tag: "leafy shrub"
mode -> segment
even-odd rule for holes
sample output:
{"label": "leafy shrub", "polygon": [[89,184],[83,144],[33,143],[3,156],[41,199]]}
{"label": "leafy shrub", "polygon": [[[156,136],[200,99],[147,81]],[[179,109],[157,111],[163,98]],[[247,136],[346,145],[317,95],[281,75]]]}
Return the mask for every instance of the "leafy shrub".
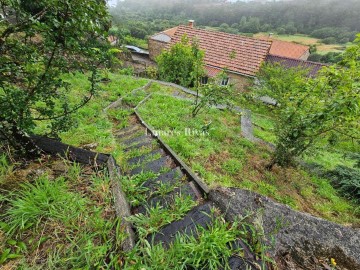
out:
{"label": "leafy shrub", "polygon": [[325,38],[321,41],[325,44],[335,44],[337,41],[335,37],[326,37],[328,38]]}
{"label": "leafy shrub", "polygon": [[276,29],[277,34],[282,35],[286,33],[286,29],[282,27],[280,27]]}
{"label": "leafy shrub", "polygon": [[154,67],[150,66],[146,68],[146,77],[152,79],[157,79],[158,77],[158,71],[156,67]]}
{"label": "leafy shrub", "polygon": [[334,186],[337,187],[340,192],[346,197],[350,199],[354,199],[357,203],[360,203],[360,173],[358,170],[343,166],[338,166],[334,170],[327,173],[327,176],[331,179]]}
{"label": "leafy shrub", "polygon": [[132,76],[134,73],[134,68],[132,67],[128,67],[130,68],[124,68],[119,71],[119,74],[124,75]]}
{"label": "leafy shrub", "polygon": [[309,61],[327,63],[337,63],[342,60],[342,53],[334,52],[329,52],[323,55],[316,53],[312,53],[309,57],[308,59]]}

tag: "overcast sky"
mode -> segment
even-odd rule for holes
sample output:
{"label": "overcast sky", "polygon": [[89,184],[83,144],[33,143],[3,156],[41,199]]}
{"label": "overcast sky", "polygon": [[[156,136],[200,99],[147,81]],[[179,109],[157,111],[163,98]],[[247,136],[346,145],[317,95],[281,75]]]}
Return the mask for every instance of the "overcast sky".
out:
{"label": "overcast sky", "polygon": [[[115,6],[117,2],[117,0],[107,0],[108,4],[111,6]],[[242,0],[240,1],[248,2],[251,0]],[[238,0],[229,0],[230,2],[234,2]],[[280,0],[275,0],[278,1]],[[143,0],[145,1],[147,0]]]}
{"label": "overcast sky", "polygon": [[115,6],[117,2],[117,0],[108,0],[108,4],[111,6]]}

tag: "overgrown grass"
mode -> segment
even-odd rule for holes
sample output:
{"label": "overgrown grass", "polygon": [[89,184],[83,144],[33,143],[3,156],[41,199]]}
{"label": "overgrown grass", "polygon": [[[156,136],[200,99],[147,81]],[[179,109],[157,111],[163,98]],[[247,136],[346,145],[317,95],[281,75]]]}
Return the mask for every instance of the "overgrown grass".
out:
{"label": "overgrown grass", "polygon": [[143,239],[150,234],[157,232],[160,228],[172,222],[180,219],[197,204],[192,198],[188,196],[184,196],[180,195],[175,197],[173,203],[168,208],[164,208],[159,205],[152,207],[148,208],[146,214],[137,214],[128,218],[128,220],[134,224],[137,230],[140,239]]}
{"label": "overgrown grass", "polygon": [[3,184],[6,180],[6,178],[10,176],[13,172],[14,167],[9,161],[6,155],[4,154],[0,154],[0,184]]}
{"label": "overgrown grass", "polygon": [[126,176],[122,177],[121,181],[125,194],[126,192],[127,199],[132,206],[138,206],[144,203],[145,203],[148,198],[147,192],[149,191],[149,188],[143,186],[143,184],[147,181],[151,179],[155,179],[159,174],[158,174],[151,172],[147,172],[145,173],[141,173],[134,176]]}
{"label": "overgrown grass", "polygon": [[[295,209],[308,212],[341,223],[360,223],[359,215],[352,210],[355,206],[352,202],[341,198],[340,194],[333,188],[331,192],[331,200],[324,192],[320,192],[319,183],[307,174],[298,169],[284,169],[278,168],[270,172],[265,169],[265,165],[270,161],[271,153],[269,149],[251,143],[241,136],[240,116],[234,112],[211,109],[194,118],[191,117],[192,102],[175,99],[165,94],[157,93],[139,108],[141,116],[156,129],[163,132],[163,139],[209,184],[215,186],[228,186],[246,188],[270,197]],[[262,130],[267,132],[264,137],[268,140],[272,137],[274,125],[271,117],[267,117],[255,113],[255,122]],[[335,210],[322,213],[319,208],[319,203]],[[197,132],[210,123],[210,127],[205,134]]]}
{"label": "overgrown grass", "polygon": [[[103,111],[108,105],[122,97],[126,96],[133,90],[146,84],[148,80],[142,79],[137,79],[133,77],[112,73],[109,73],[109,77],[111,81],[107,83],[99,83],[99,89],[93,99],[84,107],[78,110],[74,116],[76,125],[68,131],[60,134],[61,139],[65,143],[76,146],[83,146],[89,144],[95,144],[94,150],[106,153],[112,153],[119,162],[122,161],[122,153],[117,144],[112,131],[116,128],[126,127],[128,125],[127,118],[129,112],[125,110],[121,110],[105,112]],[[82,98],[89,86],[86,74],[76,73],[73,75],[69,75],[64,78],[72,87],[72,91],[68,94],[70,102],[75,104]],[[43,134],[48,131],[46,122],[42,122],[34,132],[38,134]]]}
{"label": "overgrown grass", "polygon": [[[125,235],[117,219],[111,202],[110,181],[103,172],[94,173],[90,176],[88,168],[85,174],[80,166],[66,162],[64,166],[56,165],[56,168],[64,168],[59,177],[44,174],[32,181],[25,180],[16,189],[6,193],[1,199],[0,208],[0,263],[4,268],[31,269],[121,269],[119,261],[121,260],[119,250]],[[53,164],[42,161],[42,168],[51,168]],[[60,160],[56,164],[65,162]]]}
{"label": "overgrown grass", "polygon": [[64,178],[59,178],[54,181],[50,181],[46,175],[45,175],[36,180],[34,184],[28,183],[22,185],[20,191],[12,198],[8,202],[11,206],[9,210],[6,213],[7,232],[10,236],[17,232],[21,232],[27,229],[34,227],[37,229],[40,223],[52,220],[53,221],[62,221],[65,226],[70,226],[77,216],[77,213],[84,210],[86,202],[79,194],[73,193],[68,191]]}
{"label": "overgrown grass", "polygon": [[230,224],[219,218],[214,218],[214,224],[207,229],[198,228],[198,237],[178,235],[172,245],[167,250],[160,244],[151,246],[147,241],[140,242],[134,252],[128,254],[124,269],[155,269],[159,270],[176,269],[207,269],[216,270],[221,268],[225,265],[225,269],[229,269],[228,262],[228,258],[233,254],[238,252],[230,249],[229,244],[243,233],[239,231],[237,223]]}

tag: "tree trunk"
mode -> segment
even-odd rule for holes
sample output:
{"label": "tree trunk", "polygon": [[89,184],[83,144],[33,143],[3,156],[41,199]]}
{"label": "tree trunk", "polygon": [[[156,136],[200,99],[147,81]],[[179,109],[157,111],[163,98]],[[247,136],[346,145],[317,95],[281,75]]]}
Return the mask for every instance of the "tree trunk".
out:
{"label": "tree trunk", "polygon": [[15,122],[10,122],[0,118],[1,133],[1,137],[3,137],[7,143],[13,147],[20,155],[24,155],[30,158],[38,157],[41,155],[42,151],[31,139],[28,134],[19,129]]}

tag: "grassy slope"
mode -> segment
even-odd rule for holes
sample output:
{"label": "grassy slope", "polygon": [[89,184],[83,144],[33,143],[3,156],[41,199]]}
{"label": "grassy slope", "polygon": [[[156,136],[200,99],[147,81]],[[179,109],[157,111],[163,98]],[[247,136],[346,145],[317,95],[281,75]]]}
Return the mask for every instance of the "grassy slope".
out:
{"label": "grassy slope", "polygon": [[[271,197],[296,209],[308,212],[341,223],[359,223],[359,218],[354,216],[354,205],[348,201],[340,197],[327,180],[317,178],[309,175],[302,170],[277,168],[271,172],[265,170],[264,166],[269,160],[270,154],[269,150],[258,145],[254,145],[240,136],[239,115],[227,111],[223,112],[213,109],[201,114],[195,119],[191,117],[191,103],[162,95],[156,95],[141,107],[140,111],[146,120],[157,129],[167,133],[171,131],[171,136],[163,137],[207,183],[213,186],[232,186],[246,188]],[[212,122],[208,136],[190,135],[186,130],[200,131],[208,122]],[[264,118],[256,114],[255,121],[259,126],[272,127]],[[262,134],[268,139],[272,132],[268,130],[268,134]]]}
{"label": "grassy slope", "polygon": [[[153,85],[151,90],[158,93],[141,108],[142,115],[157,129],[173,135],[163,137],[205,181],[211,185],[232,186],[247,188],[276,199],[295,208],[342,223],[356,223],[360,221],[353,214],[354,205],[339,197],[328,181],[309,176],[305,172],[293,169],[283,170],[279,168],[272,172],[264,171],[264,165],[269,159],[271,153],[264,147],[250,143],[240,135],[239,115],[231,112],[214,110],[202,113],[196,118],[191,118],[191,102],[183,101],[166,96],[173,91],[169,88]],[[147,83],[146,80],[111,74],[112,82],[103,86],[98,95],[86,108],[81,109],[77,115],[79,122],[78,126],[60,136],[67,144],[82,145],[94,142],[98,143],[96,150],[114,154],[121,165],[122,154],[111,132],[117,125],[126,126],[127,113],[121,110],[113,111],[107,115],[101,111],[112,101]],[[270,112],[264,107],[243,103],[242,106],[254,110],[255,135],[269,141],[275,140],[272,130],[274,126]],[[323,152],[315,159],[323,164],[333,165],[342,162],[341,154]],[[86,76],[78,74],[67,79],[75,86],[76,97],[80,95],[85,83]],[[202,130],[211,121],[209,135],[201,135]]]}
{"label": "grassy slope", "polygon": [[[67,132],[59,134],[64,143],[76,146],[82,146],[88,144],[96,143],[94,150],[106,153],[112,153],[119,162],[122,157],[121,151],[116,143],[112,132],[115,127],[114,123],[118,119],[123,119],[121,112],[113,113],[108,114],[102,111],[106,107],[111,103],[124,96],[133,90],[146,84],[148,80],[142,79],[137,79],[132,77],[116,74],[110,74],[111,82],[105,84],[100,82],[100,88],[95,97],[84,107],[79,110],[75,116],[76,122],[76,126]],[[86,75],[77,72],[75,75],[69,75],[66,79],[73,87],[71,93],[71,102],[75,102],[81,99],[89,86]],[[46,123],[41,123],[36,132],[43,133],[46,128]],[[120,125],[125,126],[129,123],[122,121]]]}

